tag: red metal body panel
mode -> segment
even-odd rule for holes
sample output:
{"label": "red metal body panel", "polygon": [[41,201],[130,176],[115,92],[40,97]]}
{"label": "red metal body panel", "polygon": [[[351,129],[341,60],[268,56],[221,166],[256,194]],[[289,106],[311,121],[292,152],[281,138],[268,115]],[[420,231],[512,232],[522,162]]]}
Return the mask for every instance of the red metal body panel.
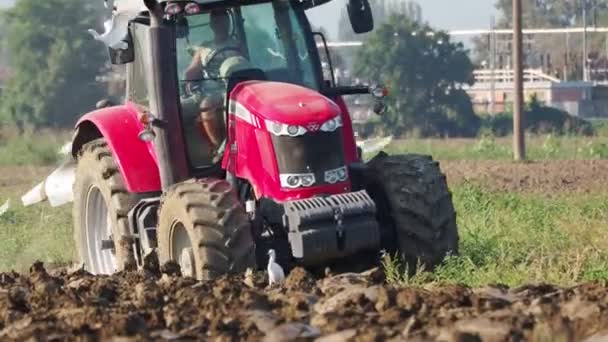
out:
{"label": "red metal body panel", "polygon": [[82,117],[77,123],[77,127],[86,122],[93,124],[102,134],[113,154],[128,191],[134,193],[153,192],[160,191],[161,185],[157,162],[153,147],[150,143],[141,142],[138,137],[139,132],[143,129],[143,125],[139,122],[137,108],[128,102],[126,105],[110,107],[94,111]]}
{"label": "red metal body panel", "polygon": [[[230,95],[231,100],[236,101],[247,110],[237,113],[231,112],[229,116],[229,126],[227,152],[224,156],[222,166],[240,178],[248,180],[252,184],[257,198],[268,197],[280,202],[290,200],[308,198],[318,194],[337,194],[351,191],[350,182],[293,190],[281,188],[278,168],[270,134],[266,129],[265,119],[284,123],[304,126],[311,123],[321,124],[341,113],[343,122],[343,142],[346,164],[358,161],[351,120],[346,105],[340,97],[335,102],[312,90],[294,85],[272,82],[245,82],[236,87]],[[138,139],[138,133],[144,128],[138,119],[138,110],[135,105],[128,103],[124,105],[101,109],[90,113],[80,119],[77,126],[87,122],[93,124],[105,138],[113,153],[128,190],[134,193],[161,191],[161,186],[156,157],[151,143],[144,143]]]}
{"label": "red metal body panel", "polygon": [[307,198],[320,194],[336,194],[348,192],[352,189],[349,181],[337,184],[291,190],[281,188],[279,172],[270,134],[266,129],[265,118],[282,123],[305,126],[311,123],[322,123],[342,113],[344,122],[345,150],[347,164],[357,160],[356,148],[350,121],[346,107],[341,100],[344,109],[340,110],[338,105],[317,92],[294,85],[271,82],[245,82],[237,86],[230,95],[231,101],[238,103],[237,107],[230,105],[228,142],[229,152],[224,155],[223,166],[240,178],[248,180],[254,188],[256,198],[267,197],[279,202]]}
{"label": "red metal body panel", "polygon": [[340,109],[336,103],[314,91],[307,88],[292,84],[273,82],[249,82],[236,88],[233,94],[238,93],[238,101],[257,117],[261,119],[265,119],[279,122],[290,125],[298,125],[302,126],[312,123],[316,123],[320,124],[339,115]]}

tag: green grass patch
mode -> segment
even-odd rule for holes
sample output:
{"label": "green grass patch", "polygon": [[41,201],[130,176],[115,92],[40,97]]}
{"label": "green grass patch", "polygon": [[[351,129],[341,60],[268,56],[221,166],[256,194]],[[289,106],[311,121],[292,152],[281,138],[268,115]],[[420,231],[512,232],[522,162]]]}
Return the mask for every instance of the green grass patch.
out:
{"label": "green grass patch", "polygon": [[431,283],[458,283],[473,286],[481,286],[489,284],[501,284],[516,286],[527,283],[551,283],[565,286],[587,281],[601,280],[608,281],[608,195],[577,195],[550,199],[540,196],[489,192],[475,185],[465,184],[454,187],[453,191],[460,232],[460,255],[447,258],[445,264],[437,268],[433,273],[419,272],[412,278],[405,277],[394,258],[385,257],[384,264],[391,281],[408,285],[415,285]]}
{"label": "green grass patch", "polygon": [[31,165],[35,166],[46,165],[51,165],[57,162],[60,158],[58,151],[66,142],[70,141],[70,135],[64,131],[44,130],[37,131],[29,130],[20,133],[16,128],[3,128],[0,132],[0,166],[14,166]]}
{"label": "green grass patch", "polygon": [[[543,282],[567,286],[581,282],[608,279],[608,195],[579,195],[548,198],[540,196],[490,192],[476,185],[464,184],[453,187],[454,198],[460,231],[460,256],[451,257],[433,273],[419,272],[412,278],[406,277],[393,258],[386,256],[383,261],[390,281],[407,285],[423,285],[431,283],[459,283],[477,287],[498,282],[510,286]],[[14,207],[0,218],[0,271],[14,270],[23,271],[34,261],[40,260],[46,263],[70,263],[74,255],[70,212],[71,204],[56,209],[45,204],[22,209],[13,198]]]}
{"label": "green grass patch", "polygon": [[[410,153],[418,153],[430,155],[439,160],[509,160],[513,158],[512,147],[512,137],[497,138],[487,134],[475,139],[412,139],[396,140],[385,149],[387,153],[393,154]],[[527,155],[530,160],[577,160],[604,159],[608,158],[608,137],[604,136],[589,137],[571,136],[541,135],[543,136],[527,136]]]}
{"label": "green grass patch", "polygon": [[70,211],[70,205],[58,208],[52,208],[47,203],[25,208],[19,205],[16,200],[12,199],[13,207],[5,214],[0,217],[0,272],[12,270],[23,272],[34,262],[39,260],[49,264],[59,264],[70,263],[74,256],[74,249]]}

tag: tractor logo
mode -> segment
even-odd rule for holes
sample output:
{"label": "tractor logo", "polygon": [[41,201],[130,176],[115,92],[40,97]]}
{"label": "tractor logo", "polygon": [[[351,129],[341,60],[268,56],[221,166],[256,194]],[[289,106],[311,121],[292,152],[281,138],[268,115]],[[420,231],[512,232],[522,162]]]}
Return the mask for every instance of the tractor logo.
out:
{"label": "tractor logo", "polygon": [[318,131],[320,128],[320,124],[315,123],[311,123],[306,126],[306,129],[307,127],[308,131],[313,131],[311,132]]}

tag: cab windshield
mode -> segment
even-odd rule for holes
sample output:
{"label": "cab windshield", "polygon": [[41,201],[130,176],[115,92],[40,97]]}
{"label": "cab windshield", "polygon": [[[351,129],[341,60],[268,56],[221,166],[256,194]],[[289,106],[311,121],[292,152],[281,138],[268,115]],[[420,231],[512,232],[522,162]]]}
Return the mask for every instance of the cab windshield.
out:
{"label": "cab windshield", "polygon": [[320,87],[321,70],[318,66],[318,55],[309,53],[316,50],[313,40],[305,33],[307,23],[304,11],[296,8],[288,1],[271,1],[210,10],[195,14],[173,17],[177,37],[176,48],[177,66],[180,89],[180,102],[182,121],[192,168],[200,168],[215,164],[221,159],[225,146],[227,129],[225,119],[226,103],[231,77],[282,82],[300,85],[318,91]]}
{"label": "cab windshield", "polygon": [[[243,57],[232,59],[232,65],[241,63],[242,67],[259,69],[263,71],[267,80],[297,84],[319,91],[319,82],[304,30],[294,8],[289,2],[275,1],[227,8],[223,11],[213,11],[187,16],[175,21],[178,34],[177,45],[177,61],[180,83],[184,84],[193,81],[192,77],[188,79],[186,72],[196,59],[202,59],[202,67],[208,69],[193,80],[202,81],[210,79],[226,78],[231,65],[229,60],[223,69],[219,70],[229,57]],[[218,29],[214,25],[214,20],[222,22],[228,32],[226,37],[218,37]],[[219,12],[223,12],[223,18],[217,19]]]}

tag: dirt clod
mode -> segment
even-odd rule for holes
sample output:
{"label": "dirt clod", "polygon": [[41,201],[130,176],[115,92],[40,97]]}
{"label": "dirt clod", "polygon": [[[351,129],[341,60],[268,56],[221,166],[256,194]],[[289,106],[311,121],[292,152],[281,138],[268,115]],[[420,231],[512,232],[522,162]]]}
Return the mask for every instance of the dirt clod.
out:
{"label": "dirt clod", "polygon": [[285,280],[285,288],[292,290],[295,289],[300,289],[308,291],[312,291],[315,287],[315,280],[312,275],[302,268],[298,267],[293,269],[290,273]]}
{"label": "dirt clod", "polygon": [[[48,273],[41,263],[35,263],[27,276],[15,274],[0,274],[0,340],[155,340],[175,340],[260,341],[315,340],[328,342],[345,340],[364,341],[380,340],[395,341],[407,340],[416,341],[526,341],[540,340],[570,341],[605,336],[608,323],[608,289],[605,284],[593,283],[562,289],[547,285],[526,286],[515,289],[500,286],[472,289],[456,285],[425,289],[413,288],[395,288],[377,280],[375,272],[339,274],[319,279],[303,270],[294,269],[281,287],[269,289],[257,279],[264,279],[264,273],[250,271],[247,275],[225,276],[211,282],[198,282],[191,278],[176,277],[180,269],[173,266],[149,267],[139,272],[121,272],[112,276],[93,276],[84,271]],[[252,286],[246,285],[248,277]]]}
{"label": "dirt clod", "polygon": [[162,274],[165,274],[169,276],[181,276],[181,269],[178,263],[174,261],[169,261],[161,266],[160,270]]}

